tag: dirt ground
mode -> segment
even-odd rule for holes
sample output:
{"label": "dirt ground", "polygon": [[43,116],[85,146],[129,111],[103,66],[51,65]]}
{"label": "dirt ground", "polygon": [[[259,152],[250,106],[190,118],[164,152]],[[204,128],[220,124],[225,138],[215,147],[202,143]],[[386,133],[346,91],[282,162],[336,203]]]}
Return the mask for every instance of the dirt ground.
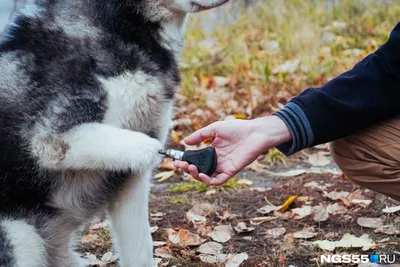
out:
{"label": "dirt ground", "polygon": [[[369,190],[363,190],[362,195],[373,202],[367,207],[352,205],[347,207],[348,211],[344,214],[336,215],[330,215],[326,221],[316,222],[311,215],[299,220],[284,218],[285,216],[257,225],[251,225],[251,219],[262,215],[257,210],[269,202],[277,206],[281,205],[291,196],[297,196],[296,200],[290,205],[288,210],[303,206],[305,201],[309,205],[314,206],[321,204],[332,204],[336,202],[323,195],[322,191],[303,185],[313,181],[323,185],[329,185],[327,191],[339,191],[353,192],[359,188],[341,175],[323,174],[305,174],[293,177],[287,177],[281,178],[264,176],[249,170],[239,175],[251,181],[255,184],[244,188],[232,190],[217,189],[213,194],[197,193],[192,191],[180,193],[172,193],[169,189],[173,182],[165,183],[161,186],[154,185],[151,196],[150,209],[151,214],[163,213],[162,219],[157,219],[150,217],[151,225],[159,227],[153,234],[153,240],[167,242],[173,258],[169,259],[163,259],[164,266],[225,266],[221,264],[208,264],[201,262],[195,246],[184,248],[171,244],[168,240],[167,229],[186,229],[193,233],[198,233],[199,228],[195,226],[185,218],[185,214],[194,204],[207,202],[215,206],[216,210],[208,214],[205,225],[213,227],[220,224],[236,226],[241,221],[256,229],[250,233],[234,234],[231,240],[223,244],[223,253],[229,253],[236,254],[246,252],[249,258],[239,266],[320,266],[319,261],[320,254],[328,254],[310,243],[316,240],[339,240],[346,233],[352,234],[358,237],[366,233],[378,244],[373,248],[365,252],[358,248],[336,249],[334,253],[339,254],[345,252],[354,254],[389,253],[400,253],[400,237],[395,234],[389,235],[381,233],[375,233],[374,229],[362,227],[357,223],[357,219],[361,217],[373,218],[378,217],[386,224],[393,224],[396,229],[400,229],[400,221],[397,213],[385,214],[381,212],[385,207],[398,205],[395,201]],[[97,236],[95,240],[90,240],[83,244],[79,251],[83,253],[88,252],[96,255],[100,259],[106,252],[111,251],[111,239],[106,228],[86,232]],[[291,238],[290,234],[310,226],[314,227],[317,235],[309,239]],[[266,232],[270,229],[285,228],[287,233],[276,238],[266,238]],[[218,217],[224,210],[236,215],[224,220]],[[262,187],[268,191],[260,192],[255,187]],[[115,262],[101,266],[119,266]],[[207,242],[212,238],[202,236]]]}

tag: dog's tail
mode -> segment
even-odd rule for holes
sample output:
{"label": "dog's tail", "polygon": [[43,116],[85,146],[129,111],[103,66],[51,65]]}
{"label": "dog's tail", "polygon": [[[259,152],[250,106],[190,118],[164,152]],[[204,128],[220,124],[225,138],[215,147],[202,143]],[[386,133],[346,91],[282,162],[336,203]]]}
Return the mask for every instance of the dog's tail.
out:
{"label": "dog's tail", "polygon": [[0,267],[42,267],[46,265],[44,242],[33,226],[21,220],[0,219]]}

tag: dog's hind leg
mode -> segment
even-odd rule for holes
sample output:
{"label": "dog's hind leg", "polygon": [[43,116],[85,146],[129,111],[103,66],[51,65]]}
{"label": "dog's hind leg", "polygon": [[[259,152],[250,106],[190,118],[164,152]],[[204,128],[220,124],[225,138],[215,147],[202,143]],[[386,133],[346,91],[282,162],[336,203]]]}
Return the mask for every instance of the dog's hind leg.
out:
{"label": "dog's hind leg", "polygon": [[30,225],[23,221],[19,220],[5,220],[0,220],[0,267],[43,267],[48,266],[46,262],[45,244],[43,240],[32,225]]}
{"label": "dog's hind leg", "polygon": [[113,232],[113,236],[115,240],[115,245],[120,258],[120,263],[122,267],[149,267],[153,266],[153,249],[148,216],[148,202],[150,187],[151,171],[147,171],[146,173],[139,176],[131,177],[130,185],[125,187],[125,191],[121,192],[116,202],[111,207],[109,212],[111,219]]}

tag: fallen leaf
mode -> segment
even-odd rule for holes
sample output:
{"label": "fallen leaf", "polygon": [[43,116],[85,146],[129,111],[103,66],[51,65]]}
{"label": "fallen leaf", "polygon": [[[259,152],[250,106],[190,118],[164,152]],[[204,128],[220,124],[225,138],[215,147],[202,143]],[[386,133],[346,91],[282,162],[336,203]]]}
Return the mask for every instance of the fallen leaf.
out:
{"label": "fallen leaf", "polygon": [[162,259],[160,258],[154,258],[153,261],[153,267],[158,267],[159,265],[162,261]]}
{"label": "fallen leaf", "polygon": [[368,200],[364,199],[365,200],[357,199],[353,199],[352,201],[351,199],[351,203],[365,208],[369,206],[372,202],[372,200]]}
{"label": "fallen leaf", "polygon": [[111,263],[117,260],[119,258],[111,252],[108,252],[106,253],[102,256],[101,261],[105,263]]}
{"label": "fallen leaf", "polygon": [[216,226],[213,230],[208,236],[209,236],[215,241],[222,243],[224,243],[230,240],[232,236],[233,232],[233,230],[231,226],[229,225],[219,225],[221,226]]}
{"label": "fallen leaf", "polygon": [[157,226],[152,226],[154,227],[150,227],[151,234],[152,233],[156,232],[159,228],[158,226]]}
{"label": "fallen leaf", "polygon": [[167,231],[168,237],[171,242],[176,245],[179,245],[183,247],[200,245],[203,241],[200,237],[199,235],[195,234],[192,233],[187,230],[183,229],[179,229],[179,231],[178,232],[172,229],[168,229]]}
{"label": "fallen leaf", "polygon": [[253,185],[253,182],[251,180],[245,179],[239,179],[237,182],[237,184],[242,185],[249,186]]}
{"label": "fallen leaf", "polygon": [[176,171],[168,171],[164,172],[161,172],[154,176],[154,178],[159,179],[158,182],[163,182],[174,176],[175,172]]}
{"label": "fallen leaf", "polygon": [[286,233],[286,229],[284,228],[273,228],[275,229],[270,229],[266,231],[266,238],[276,238]]}
{"label": "fallen leaf", "polygon": [[360,226],[368,228],[374,228],[372,229],[378,228],[383,226],[382,220],[379,218],[371,218],[361,217],[357,219],[357,222]]}
{"label": "fallen leaf", "polygon": [[165,213],[159,212],[155,213],[150,213],[150,216],[153,217],[162,217],[166,214]]}
{"label": "fallen leaf", "polygon": [[240,234],[241,233],[246,233],[254,231],[256,229],[253,227],[247,227],[246,223],[242,222],[239,222],[237,226],[233,228]]}
{"label": "fallen leaf", "polygon": [[300,208],[298,208],[292,209],[293,214],[294,212],[294,217],[292,217],[296,220],[298,220],[310,215],[311,213],[312,215],[312,207],[310,206],[306,206],[306,205]]}
{"label": "fallen leaf", "polygon": [[273,211],[280,209],[282,207],[278,207],[270,205],[267,205],[257,210],[260,214],[265,215],[266,215],[272,212]]}
{"label": "fallen leaf", "polygon": [[87,266],[96,266],[101,265],[104,263],[101,260],[97,259],[96,255],[87,252],[82,256],[84,265]]}
{"label": "fallen leaf", "polygon": [[210,241],[210,242],[205,243],[200,246],[198,250],[201,254],[211,254],[215,255],[216,254],[220,254],[223,248],[224,247],[220,244],[219,243]]}
{"label": "fallen leaf", "polygon": [[392,207],[387,207],[381,211],[384,213],[394,213],[400,211],[400,206],[396,206]]}
{"label": "fallen leaf", "polygon": [[286,255],[282,250],[279,254],[279,261],[278,261],[280,265],[285,265],[286,263],[286,259],[287,261],[286,256]]}
{"label": "fallen leaf", "polygon": [[200,226],[197,230],[197,233],[204,237],[204,236],[208,236],[212,231],[212,227],[211,226],[201,225]]}
{"label": "fallen leaf", "polygon": [[219,264],[223,262],[227,259],[227,255],[223,254],[200,254],[199,257],[202,262],[206,263],[215,264]]}
{"label": "fallen leaf", "polygon": [[349,196],[349,192],[339,191],[340,192],[336,191],[332,191],[328,193],[325,190],[324,192],[324,196],[330,198],[332,200],[337,200],[341,198],[347,198]]}
{"label": "fallen leaf", "polygon": [[313,207],[313,213],[315,214],[313,219],[318,222],[325,221],[329,218],[329,214],[327,209],[321,205],[319,206],[317,206]]}
{"label": "fallen leaf", "polygon": [[164,169],[167,170],[172,171],[176,170],[176,168],[173,164],[173,159],[172,159],[168,157],[164,158],[162,163],[159,166],[160,169]]}
{"label": "fallen leaf", "polygon": [[223,210],[221,216],[218,215],[218,218],[224,221],[229,219],[231,216],[230,212],[227,210]]}
{"label": "fallen leaf", "polygon": [[251,224],[256,225],[258,225],[262,223],[271,221],[277,219],[278,217],[271,216],[267,216],[265,217],[255,217],[251,219]]}
{"label": "fallen leaf", "polygon": [[296,196],[290,196],[279,209],[280,212],[285,212],[289,207],[295,200],[298,197]]}
{"label": "fallen leaf", "polygon": [[172,252],[169,247],[165,246],[164,247],[158,248],[155,249],[155,251],[154,255],[158,257],[165,258],[173,258]]}
{"label": "fallen leaf", "polygon": [[108,227],[108,226],[107,222],[101,222],[93,224],[92,224],[89,226],[89,230],[107,229]]}
{"label": "fallen leaf", "polygon": [[384,225],[379,227],[373,232],[377,233],[381,233],[389,235],[393,235],[398,234],[400,233],[400,230],[395,227],[393,226],[395,225]]}
{"label": "fallen leaf", "polygon": [[318,234],[314,232],[314,228],[312,227],[307,227],[300,231],[294,232],[293,235],[294,238],[304,239],[308,239],[313,237],[317,235]]}
{"label": "fallen leaf", "polygon": [[302,186],[307,187],[309,187],[313,189],[321,190],[321,191],[325,190],[325,187],[321,185],[314,181],[307,183]]}
{"label": "fallen leaf", "polygon": [[189,222],[196,223],[202,223],[207,221],[206,217],[204,217],[210,213],[210,212],[214,211],[215,207],[212,204],[208,203],[198,203],[200,204],[196,204],[186,213],[186,217]]}
{"label": "fallen leaf", "polygon": [[239,267],[244,261],[248,259],[248,254],[246,253],[239,253],[241,254],[237,254],[230,257],[228,259],[225,263],[225,267]]}
{"label": "fallen leaf", "polygon": [[153,241],[153,247],[158,247],[166,245],[166,242],[160,241]]}
{"label": "fallen leaf", "polygon": [[92,242],[98,239],[98,235],[94,234],[87,234],[81,237],[81,244],[87,244]]}
{"label": "fallen leaf", "polygon": [[334,215],[340,214],[344,214],[348,212],[347,208],[343,206],[338,203],[336,203],[334,204],[328,205],[326,208],[327,212]]}
{"label": "fallen leaf", "polygon": [[312,244],[319,246],[321,249],[331,251],[335,250],[335,248],[360,248],[364,251],[368,250],[375,245],[375,242],[366,234],[362,235],[361,237],[357,237],[353,235],[347,233],[345,234],[344,234],[341,240],[337,241],[319,240],[312,242]]}
{"label": "fallen leaf", "polygon": [[330,164],[331,161],[322,153],[320,152],[316,152],[318,153],[313,154],[308,157],[308,164],[309,162],[312,166],[321,167],[325,166]]}

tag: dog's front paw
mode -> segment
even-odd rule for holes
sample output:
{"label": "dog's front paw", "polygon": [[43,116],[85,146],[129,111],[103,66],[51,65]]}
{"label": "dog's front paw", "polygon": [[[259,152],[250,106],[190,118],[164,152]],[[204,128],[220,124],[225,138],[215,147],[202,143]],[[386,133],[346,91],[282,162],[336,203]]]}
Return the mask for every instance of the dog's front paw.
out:
{"label": "dog's front paw", "polygon": [[138,142],[138,153],[135,153],[137,157],[133,160],[137,161],[137,160],[142,164],[140,164],[144,171],[145,170],[154,166],[155,166],[161,162],[161,155],[159,154],[159,150],[161,150],[163,146],[162,145],[159,140],[155,139],[143,134]]}

